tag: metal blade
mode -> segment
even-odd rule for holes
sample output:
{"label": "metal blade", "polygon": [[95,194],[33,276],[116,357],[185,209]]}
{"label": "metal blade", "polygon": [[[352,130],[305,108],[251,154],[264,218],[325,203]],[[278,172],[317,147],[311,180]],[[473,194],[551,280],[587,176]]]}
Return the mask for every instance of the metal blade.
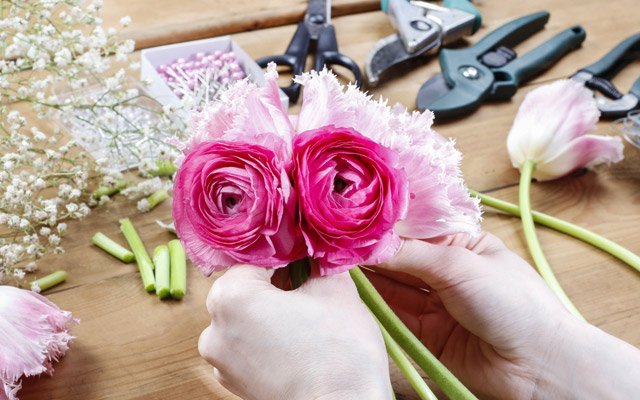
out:
{"label": "metal blade", "polygon": [[365,75],[367,82],[370,87],[376,86],[379,82],[380,75],[393,66],[408,60],[416,58],[425,54],[432,49],[439,49],[440,45],[440,41],[435,41],[426,46],[414,53],[409,53],[404,46],[403,42],[399,34],[392,34],[378,41],[369,52],[365,61]]}
{"label": "metal blade", "polygon": [[432,104],[442,97],[448,94],[452,89],[446,81],[442,73],[439,73],[428,80],[423,84],[418,93],[416,101],[416,107],[421,110],[429,109]]}

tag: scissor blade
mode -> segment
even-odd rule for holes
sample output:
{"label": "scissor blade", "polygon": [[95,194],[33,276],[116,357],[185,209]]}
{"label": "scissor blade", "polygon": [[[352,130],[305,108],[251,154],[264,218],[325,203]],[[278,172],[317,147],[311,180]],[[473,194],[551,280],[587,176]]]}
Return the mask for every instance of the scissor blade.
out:
{"label": "scissor blade", "polygon": [[417,108],[421,110],[429,109],[433,112],[436,118],[444,118],[455,117],[474,110],[480,105],[482,96],[478,91],[471,87],[463,89],[452,87],[449,85],[442,74],[438,74],[431,78],[423,84],[418,93],[416,101]]}
{"label": "scissor blade", "polygon": [[408,53],[399,34],[392,34],[378,41],[369,52],[365,61],[365,75],[369,86],[376,86],[379,82],[380,75],[385,71],[395,65],[410,59],[416,58],[426,53],[431,49],[440,47],[439,41],[435,41],[414,53]]}
{"label": "scissor blade", "polygon": [[431,105],[435,103],[439,99],[444,96],[452,90],[452,88],[446,81],[442,73],[439,73],[428,80],[422,85],[417,95],[416,104],[417,108],[421,110],[430,109]]}

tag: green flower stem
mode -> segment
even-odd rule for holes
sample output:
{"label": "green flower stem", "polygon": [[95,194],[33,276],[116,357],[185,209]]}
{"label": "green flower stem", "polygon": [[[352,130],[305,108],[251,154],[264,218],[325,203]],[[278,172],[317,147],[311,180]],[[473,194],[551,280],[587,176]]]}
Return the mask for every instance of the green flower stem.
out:
{"label": "green flower stem", "polygon": [[121,225],[120,227],[135,256],[139,269],[145,290],[150,293],[155,290],[155,282],[153,270],[154,266],[144,246],[144,245],[131,222],[128,218],[120,221]]}
{"label": "green flower stem", "polygon": [[177,299],[181,299],[186,292],[186,256],[185,251],[179,239],[174,239],[169,242],[170,264],[171,264],[170,279],[170,293],[172,298]]}
{"label": "green flower stem", "polygon": [[101,232],[98,232],[93,235],[92,241],[94,244],[115,257],[126,263],[134,261],[135,257],[133,253],[119,244],[115,242]]}
{"label": "green flower stem", "polygon": [[168,160],[161,160],[156,162],[157,168],[148,172],[152,176],[170,176],[177,171],[177,167],[173,163],[172,161]]}
{"label": "green flower stem", "polygon": [[46,290],[63,282],[68,278],[68,273],[64,271],[60,270],[32,282],[31,285],[32,287],[36,286],[42,291]]}
{"label": "green flower stem", "polygon": [[359,268],[355,267],[348,271],[355,283],[360,296],[363,301],[397,343],[417,364],[449,398],[459,400],[476,398],[413,334],[394,313]]}
{"label": "green flower stem", "polygon": [[147,200],[149,204],[150,209],[152,209],[157,205],[163,201],[168,198],[168,194],[166,190],[164,189],[160,189],[148,197],[147,196]]}
{"label": "green flower stem", "polygon": [[109,196],[118,192],[127,187],[127,182],[123,179],[118,179],[116,186],[112,187],[105,186],[101,186],[92,192],[92,197],[96,199],[100,199],[101,197],[105,195]]}
{"label": "green flower stem", "polygon": [[522,168],[519,189],[519,199],[521,215],[521,219],[526,240],[533,259],[540,274],[565,307],[575,316],[584,321],[586,320],[580,313],[570,300],[558,282],[553,272],[544,255],[536,234],[530,203],[530,186],[533,172],[537,166],[534,161],[526,160]]}
{"label": "green flower stem", "polygon": [[159,298],[163,299],[170,296],[170,259],[169,250],[166,245],[160,245],[155,248],[153,256],[153,262],[155,267],[156,293]]}
{"label": "green flower stem", "polygon": [[[534,222],[574,237],[592,245],[616,257],[627,264],[640,272],[640,257],[627,249],[619,245],[612,241],[581,227],[543,213],[532,210],[531,212]],[[520,208],[516,205],[472,190],[468,190],[471,194],[479,198],[484,205],[509,213],[515,216],[520,216]]]}
{"label": "green flower stem", "polygon": [[421,399],[426,400],[437,400],[437,398],[403,352],[399,345],[395,342],[388,332],[380,322],[374,315],[374,317],[380,328],[385,344],[385,346],[389,355],[407,379]]}

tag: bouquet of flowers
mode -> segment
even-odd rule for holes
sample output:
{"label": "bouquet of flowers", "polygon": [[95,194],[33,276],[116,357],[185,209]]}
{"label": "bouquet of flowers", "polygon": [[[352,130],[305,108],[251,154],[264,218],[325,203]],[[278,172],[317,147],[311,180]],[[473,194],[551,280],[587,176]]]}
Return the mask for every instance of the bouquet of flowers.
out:
{"label": "bouquet of flowers", "polygon": [[384,100],[375,101],[352,85],[345,89],[330,71],[312,71],[294,79],[304,87],[303,101],[299,115],[288,115],[279,101],[276,67],[270,64],[265,75],[266,87],[260,88],[244,80],[234,85],[216,102],[193,114],[190,123],[191,136],[187,142],[175,144],[184,152],[174,183],[173,216],[177,232],[189,257],[205,276],[240,262],[278,269],[302,259],[313,260],[322,276],[340,273],[361,265],[374,265],[388,260],[399,248],[402,237],[424,239],[464,232],[472,234],[479,232],[480,211],[478,200],[469,196],[459,170],[460,155],[453,143],[432,130],[433,115],[430,111],[409,113],[403,106],[388,107]]}

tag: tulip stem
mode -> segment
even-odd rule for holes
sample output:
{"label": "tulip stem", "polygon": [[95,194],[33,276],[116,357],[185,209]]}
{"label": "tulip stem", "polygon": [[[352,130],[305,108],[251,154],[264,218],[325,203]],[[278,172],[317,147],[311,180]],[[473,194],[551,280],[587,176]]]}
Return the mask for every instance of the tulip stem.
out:
{"label": "tulip stem", "polygon": [[450,399],[477,399],[413,334],[394,313],[363,273],[359,267],[353,267],[349,272],[363,301],[396,342],[417,364]]}
{"label": "tulip stem", "polygon": [[401,347],[395,342],[388,332],[380,322],[374,315],[374,317],[380,328],[385,344],[385,346],[389,355],[401,371],[405,376],[420,398],[424,400],[437,400],[437,398],[415,368],[408,358],[402,351]]}
{"label": "tulip stem", "polygon": [[[618,258],[640,272],[640,257],[632,252],[616,243],[597,234],[581,227],[543,213],[532,210],[531,212],[534,222],[574,237],[592,245]],[[472,195],[478,197],[484,205],[509,213],[515,216],[520,216],[520,208],[516,205],[473,190],[468,190]]]}
{"label": "tulip stem", "polygon": [[586,320],[580,313],[570,300],[558,282],[553,272],[544,255],[536,234],[533,219],[530,202],[530,190],[532,175],[536,167],[535,162],[528,160],[523,164],[519,188],[519,198],[521,219],[526,240],[532,257],[540,274],[565,307],[575,316],[584,321]]}

